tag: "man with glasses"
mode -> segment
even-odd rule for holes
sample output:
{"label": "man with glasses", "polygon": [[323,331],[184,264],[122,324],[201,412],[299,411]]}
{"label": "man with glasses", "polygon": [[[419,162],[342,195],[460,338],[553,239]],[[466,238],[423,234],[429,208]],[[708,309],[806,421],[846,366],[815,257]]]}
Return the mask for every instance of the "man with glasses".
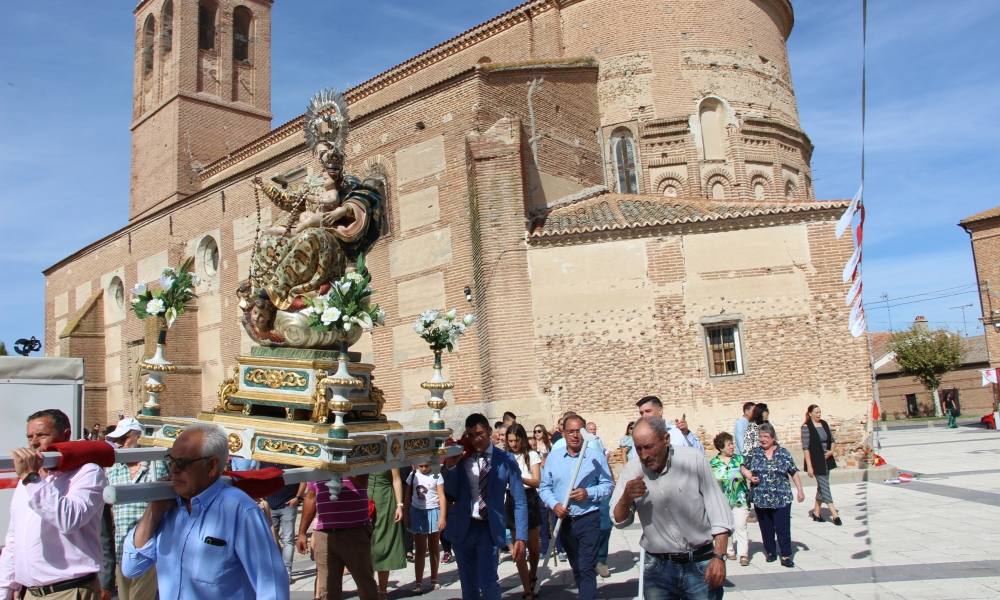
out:
{"label": "man with glasses", "polygon": [[515,528],[512,555],[515,561],[524,556],[528,530],[527,504],[519,467],[512,455],[492,445],[490,423],[483,414],[473,413],[467,417],[462,442],[466,450],[463,456],[448,459],[444,485],[447,498],[455,499],[454,507],[448,511],[446,527],[443,534],[452,544],[458,566],[463,600],[499,600],[501,595],[498,580],[498,550],[505,542],[506,517],[505,504],[505,493],[509,493],[514,503]]}
{"label": "man with glasses", "polygon": [[102,493],[107,482],[103,469],[91,463],[69,471],[49,470],[42,468],[42,452],[48,451],[53,444],[71,440],[71,427],[67,415],[58,409],[46,409],[28,416],[26,432],[28,447],[15,449],[11,453],[18,482],[10,504],[10,521],[3,551],[0,555],[0,598],[11,598],[23,588],[27,588],[29,597],[40,596],[97,600],[100,596],[98,577],[102,558],[100,538],[104,502]]}
{"label": "man with glasses", "polygon": [[[590,600],[596,597],[596,569],[600,538],[600,507],[602,499],[611,496],[613,484],[604,451],[584,442],[585,418],[575,414],[564,418],[563,433],[566,444],[562,449],[553,448],[544,466],[539,492],[541,499],[562,521],[558,537],[567,553],[580,599]],[[568,496],[569,504],[563,504]]]}
{"label": "man with glasses", "polygon": [[[116,504],[112,507],[114,526],[114,545],[116,556],[115,578],[117,585],[119,600],[155,600],[157,596],[157,584],[155,568],[151,568],[139,578],[131,579],[124,576],[121,567],[125,536],[141,517],[148,506],[149,502],[136,502],[124,504]],[[160,481],[168,476],[166,467],[162,461],[144,461],[133,463],[117,463],[106,470],[109,485],[116,486]],[[107,441],[118,448],[135,448],[143,431],[141,424],[132,416],[119,421],[114,431],[106,436]]]}
{"label": "man with glasses", "polygon": [[229,454],[227,435],[217,426],[199,423],[188,427],[177,437],[166,460],[176,498],[152,502],[125,539],[122,572],[125,577],[137,578],[156,565],[160,599],[205,598],[230,600],[255,598],[287,600],[289,596],[289,579],[268,522],[256,502],[239,489],[226,485],[220,478]]}

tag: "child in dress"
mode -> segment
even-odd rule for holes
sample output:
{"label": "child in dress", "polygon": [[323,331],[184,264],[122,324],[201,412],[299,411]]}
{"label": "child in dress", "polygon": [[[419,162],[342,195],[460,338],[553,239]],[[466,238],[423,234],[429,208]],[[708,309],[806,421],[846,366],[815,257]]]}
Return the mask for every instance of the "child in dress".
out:
{"label": "child in dress", "polygon": [[432,475],[430,464],[424,463],[416,466],[407,478],[404,496],[404,521],[413,536],[415,551],[414,563],[415,575],[414,592],[420,594],[425,591],[422,585],[425,557],[430,554],[430,569],[431,591],[438,588],[438,571],[440,555],[440,532],[444,529],[446,520],[446,501],[442,475]]}

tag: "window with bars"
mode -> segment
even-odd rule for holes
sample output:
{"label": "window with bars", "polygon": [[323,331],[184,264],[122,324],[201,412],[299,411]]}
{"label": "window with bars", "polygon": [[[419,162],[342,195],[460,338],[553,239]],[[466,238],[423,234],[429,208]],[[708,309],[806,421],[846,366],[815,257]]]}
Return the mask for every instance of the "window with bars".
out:
{"label": "window with bars", "polygon": [[743,373],[743,366],[739,327],[737,323],[708,326],[705,329],[708,355],[709,375],[713,377],[739,375]]}
{"label": "window with bars", "polygon": [[616,174],[618,182],[618,191],[623,194],[633,194],[638,193],[636,152],[634,139],[631,131],[625,127],[614,130],[611,137],[611,147],[613,154]]}

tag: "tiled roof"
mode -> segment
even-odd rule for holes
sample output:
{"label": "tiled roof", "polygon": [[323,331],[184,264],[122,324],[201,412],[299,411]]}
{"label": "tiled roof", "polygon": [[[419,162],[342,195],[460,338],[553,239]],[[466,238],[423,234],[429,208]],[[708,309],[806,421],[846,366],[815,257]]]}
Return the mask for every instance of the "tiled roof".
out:
{"label": "tiled roof", "polygon": [[799,202],[775,201],[753,201],[749,202],[670,198],[658,195],[630,195],[614,193],[602,193],[594,196],[551,208],[547,213],[536,218],[532,226],[532,238],[595,232],[634,229],[638,228],[708,222],[729,219],[828,210],[844,209],[850,204],[847,200]]}
{"label": "tiled roof", "polygon": [[984,220],[996,217],[1000,217],[1000,206],[998,206],[993,208],[986,210],[961,220],[960,224],[965,224]]}

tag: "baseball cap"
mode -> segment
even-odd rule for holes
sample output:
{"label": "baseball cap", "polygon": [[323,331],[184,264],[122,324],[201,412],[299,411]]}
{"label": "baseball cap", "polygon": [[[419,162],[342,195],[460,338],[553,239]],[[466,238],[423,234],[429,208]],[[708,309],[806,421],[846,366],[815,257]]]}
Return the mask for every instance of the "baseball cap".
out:
{"label": "baseball cap", "polygon": [[108,439],[115,439],[123,437],[132,431],[143,432],[143,426],[133,417],[126,417],[118,422],[114,430],[105,436]]}

